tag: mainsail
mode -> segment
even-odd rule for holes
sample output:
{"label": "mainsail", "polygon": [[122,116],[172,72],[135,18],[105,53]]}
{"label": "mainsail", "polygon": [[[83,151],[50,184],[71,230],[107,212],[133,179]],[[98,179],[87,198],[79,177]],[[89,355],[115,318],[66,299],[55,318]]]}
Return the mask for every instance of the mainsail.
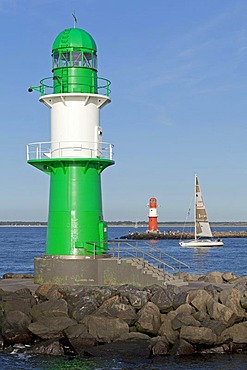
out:
{"label": "mainsail", "polygon": [[206,210],[203,201],[202,194],[200,189],[199,182],[197,176],[195,178],[195,239],[198,237],[212,237],[212,234],[208,220]]}

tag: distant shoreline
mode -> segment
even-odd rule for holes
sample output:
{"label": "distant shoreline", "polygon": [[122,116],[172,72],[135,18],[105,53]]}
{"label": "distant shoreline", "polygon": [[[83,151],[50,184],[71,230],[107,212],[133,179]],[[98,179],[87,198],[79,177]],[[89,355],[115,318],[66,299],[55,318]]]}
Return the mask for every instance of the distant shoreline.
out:
{"label": "distant shoreline", "polygon": [[[42,222],[10,221],[0,221],[0,227],[45,227],[47,226],[47,222]],[[118,221],[115,222],[111,221],[107,221],[108,226],[111,227],[123,227],[134,228],[147,227],[149,223],[140,221],[141,222],[122,221],[124,222]],[[213,227],[247,227],[247,222],[243,221],[244,222],[241,221],[237,222],[212,222],[209,224]],[[183,222],[159,222],[157,227],[169,227],[173,228],[178,227],[187,227],[194,226],[194,223],[190,222],[185,223]]]}

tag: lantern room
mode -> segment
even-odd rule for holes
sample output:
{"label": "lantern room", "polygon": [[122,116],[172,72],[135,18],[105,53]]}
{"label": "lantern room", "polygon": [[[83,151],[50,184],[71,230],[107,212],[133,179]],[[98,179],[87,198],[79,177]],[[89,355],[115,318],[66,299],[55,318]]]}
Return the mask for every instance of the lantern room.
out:
{"label": "lantern room", "polygon": [[91,35],[84,30],[77,28],[70,28],[61,32],[56,38],[53,44],[52,50],[53,74],[53,93],[87,93],[98,94],[97,78],[97,47],[95,42]]}

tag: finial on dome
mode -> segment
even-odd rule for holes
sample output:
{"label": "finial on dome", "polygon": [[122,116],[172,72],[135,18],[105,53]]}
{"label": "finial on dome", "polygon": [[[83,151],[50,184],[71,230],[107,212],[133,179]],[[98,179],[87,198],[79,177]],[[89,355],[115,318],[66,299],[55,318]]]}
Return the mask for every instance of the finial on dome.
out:
{"label": "finial on dome", "polygon": [[72,12],[72,15],[74,19],[74,28],[76,28],[77,20],[75,13],[75,9],[73,14]]}

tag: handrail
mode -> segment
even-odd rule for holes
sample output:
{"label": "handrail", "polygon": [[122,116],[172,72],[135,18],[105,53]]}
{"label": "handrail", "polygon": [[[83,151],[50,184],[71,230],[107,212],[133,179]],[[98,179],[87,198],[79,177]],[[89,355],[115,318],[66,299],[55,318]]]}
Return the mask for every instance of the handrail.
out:
{"label": "handrail", "polygon": [[113,151],[114,145],[109,143],[103,142],[97,142],[75,141],[61,141],[59,142],[41,142],[31,143],[27,145],[27,160],[38,160],[46,158],[66,158],[70,157],[89,158],[87,157],[94,158],[113,159]]}
{"label": "handrail", "polygon": [[160,252],[160,256],[163,255],[170,258],[175,261],[182,265],[183,265],[188,268],[190,268],[190,266],[183,262],[168,254],[162,251],[158,248],[153,246],[151,246],[146,242],[143,243],[147,245],[148,245],[150,249],[151,249],[158,252],[159,254]]}
{"label": "handrail", "polygon": [[100,86],[99,84],[98,89],[99,92],[99,89],[105,89],[106,91],[106,95],[109,96],[111,92],[110,88],[109,88],[111,84],[111,81],[107,80],[109,79],[98,77],[98,81],[105,81],[105,85]]}
{"label": "handrail", "polygon": [[[164,266],[169,268],[174,271],[177,270],[181,271],[180,270],[182,265],[188,268],[190,268],[190,266],[175,258],[161,251],[160,252],[158,248],[155,248],[146,243],[150,248],[151,250],[155,250],[168,257],[179,263],[179,268],[174,267],[167,263],[161,258],[156,257],[155,255],[143,250],[138,247],[138,243],[136,241],[136,246],[128,242],[124,241],[110,241],[106,242],[101,242],[101,244],[107,244],[112,245],[112,253],[113,257],[117,256],[119,260],[122,253],[128,254],[139,259],[138,254],[141,254],[141,256],[144,266],[147,261],[147,259],[145,262],[144,257],[148,257],[153,260],[157,263],[160,264],[163,271],[164,273]],[[87,244],[94,245],[94,249],[93,251],[86,248],[87,247],[81,247],[87,252],[89,252],[93,254],[95,259],[97,254],[97,249],[100,249],[102,251],[103,247],[102,247],[96,244],[99,244],[95,242],[87,242]],[[131,247],[135,252],[135,254],[131,253],[128,248],[121,249],[119,245]],[[114,248],[115,245],[117,245],[117,249]]]}
{"label": "handrail", "polygon": [[150,258],[155,260],[155,261],[160,263],[172,269],[172,270],[176,270],[177,269],[172,266],[163,261],[162,259],[158,258],[150,253],[147,252],[142,250],[138,249],[138,247],[135,247],[130,244],[127,241],[126,244],[137,250],[139,252],[144,256],[148,256]]}
{"label": "handrail", "polygon": [[[97,91],[97,95],[99,92],[99,90],[105,90],[105,93],[102,94],[109,97],[111,90],[110,89],[111,81],[105,78],[100,77],[96,77],[98,82],[104,81],[104,85],[99,85],[95,87],[89,84],[78,82],[66,82],[66,87],[74,86],[78,88],[79,87],[83,87],[90,90],[89,93],[95,93],[95,88]],[[29,92],[36,91],[38,91],[41,95],[42,96],[47,94],[46,89],[54,89],[54,88],[53,84],[49,84],[45,82],[49,80],[55,81],[53,80],[57,80],[61,87],[61,89],[60,93],[65,93],[63,84],[62,83],[62,78],[58,76],[50,76],[44,78],[40,80],[40,85],[36,86],[30,86],[28,89]]]}

